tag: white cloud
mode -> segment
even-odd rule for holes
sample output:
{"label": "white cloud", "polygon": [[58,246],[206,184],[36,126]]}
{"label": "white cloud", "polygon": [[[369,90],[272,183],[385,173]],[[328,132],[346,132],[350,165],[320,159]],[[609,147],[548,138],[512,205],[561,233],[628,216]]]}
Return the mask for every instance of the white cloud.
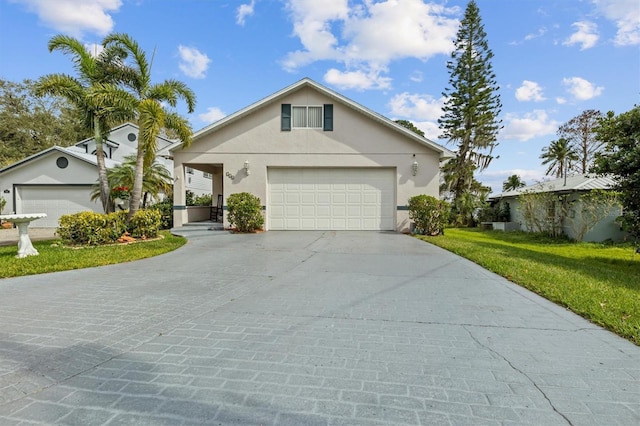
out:
{"label": "white cloud", "polygon": [[78,37],[86,32],[105,35],[113,30],[114,22],[110,14],[119,10],[123,0],[13,0],[26,5],[29,10],[36,13],[41,21],[47,26],[63,33]]}
{"label": "white cloud", "polygon": [[104,49],[104,47],[100,44],[96,43],[92,43],[90,44],[85,44],[84,46],[87,51],[92,55],[90,56],[97,57]]}
{"label": "white cloud", "polygon": [[547,30],[545,27],[541,27],[536,33],[532,33],[528,34],[524,37],[524,40],[527,41],[537,38],[542,37],[545,33],[546,35]]}
{"label": "white cloud", "polygon": [[530,101],[539,102],[545,100],[543,96],[542,89],[537,82],[526,80],[524,80],[521,86],[515,91],[515,96],[518,101]]}
{"label": "white cloud", "polygon": [[640,3],[636,0],[592,0],[600,12],[609,20],[614,21],[618,29],[614,42],[618,46],[635,45],[640,44],[640,11]]}
{"label": "white cloud", "polygon": [[432,96],[424,94],[412,94],[405,92],[394,96],[389,103],[391,115],[396,116],[405,117],[411,120],[436,120],[442,116],[442,109],[444,105],[445,99],[441,98],[436,100]]}
{"label": "white cloud", "polygon": [[580,21],[572,24],[572,27],[576,28],[576,32],[563,42],[563,45],[571,46],[577,44],[581,44],[581,50],[585,50],[594,47],[599,38],[596,24],[588,21]]}
{"label": "white cloud", "polygon": [[569,78],[564,78],[562,82],[567,87],[567,91],[577,100],[588,100],[595,97],[600,95],[603,92],[604,88],[600,86],[596,86],[592,83],[582,78],[578,77],[573,77]]}
{"label": "white cloud", "polygon": [[505,118],[506,124],[501,133],[499,139],[504,140],[514,140],[526,141],[536,137],[554,134],[561,123],[550,119],[545,110],[534,110],[533,112],[527,113],[522,116],[515,114],[507,114]]}
{"label": "white cloud", "polygon": [[337,87],[342,90],[349,89],[363,90],[374,89],[388,89],[391,85],[391,78],[381,76],[379,72],[371,71],[367,72],[360,70],[343,72],[333,68],[327,71],[324,76],[324,79],[327,83]]}
{"label": "white cloud", "polygon": [[[287,6],[294,26],[293,33],[301,41],[302,49],[289,53],[281,63],[286,70],[293,71],[318,60],[331,60],[343,63],[348,71],[343,74],[349,75],[355,72],[376,76],[394,60],[410,57],[426,60],[437,54],[449,54],[453,49],[453,43],[458,27],[458,20],[446,16],[459,13],[459,8],[447,8],[441,5],[425,3],[421,0],[403,0],[364,1],[360,5],[349,7],[349,0],[287,0]],[[373,81],[370,85],[378,88],[387,87]]]}
{"label": "white cloud", "polygon": [[237,8],[237,12],[236,23],[239,25],[244,26],[246,17],[254,15],[255,1],[256,0],[252,0],[250,3],[241,5]]}
{"label": "white cloud", "polygon": [[561,105],[566,103],[567,102],[566,98],[562,97],[556,97],[556,103],[557,103]]}
{"label": "white cloud", "polygon": [[216,107],[209,107],[206,112],[198,115],[198,119],[203,122],[209,124],[207,123],[212,123],[217,121],[227,116],[222,110]]}
{"label": "white cloud", "polygon": [[178,47],[180,60],[179,67],[188,77],[197,78],[204,78],[209,64],[211,61],[206,54],[202,53],[195,48],[187,47],[181,45]]}
{"label": "white cloud", "polygon": [[423,73],[420,71],[414,71],[409,77],[410,80],[414,82],[418,82],[418,83],[423,81]]}

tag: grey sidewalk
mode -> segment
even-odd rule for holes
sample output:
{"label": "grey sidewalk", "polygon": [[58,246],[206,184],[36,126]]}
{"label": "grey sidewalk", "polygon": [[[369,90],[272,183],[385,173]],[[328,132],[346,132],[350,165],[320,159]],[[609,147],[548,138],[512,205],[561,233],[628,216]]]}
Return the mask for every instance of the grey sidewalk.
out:
{"label": "grey sidewalk", "polygon": [[402,234],[366,232],[274,232],[246,235],[188,229],[190,243],[175,252],[142,261],[93,269],[0,280],[0,424],[263,424],[300,425],[485,424],[636,425],[640,423],[640,348],[461,258]]}
{"label": "grey sidewalk", "polygon": [[[31,241],[47,240],[56,238],[55,228],[45,228],[29,227],[29,233]],[[10,229],[0,229],[0,246],[17,244],[19,238],[18,229],[16,228],[12,228]]]}

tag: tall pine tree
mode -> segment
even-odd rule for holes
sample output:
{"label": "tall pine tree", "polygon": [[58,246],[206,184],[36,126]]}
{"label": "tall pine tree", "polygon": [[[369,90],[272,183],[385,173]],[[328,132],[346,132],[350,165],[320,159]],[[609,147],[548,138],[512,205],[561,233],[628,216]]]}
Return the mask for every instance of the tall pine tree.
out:
{"label": "tall pine tree", "polygon": [[492,153],[495,146],[498,132],[502,126],[498,117],[502,106],[498,92],[499,88],[497,84],[491,61],[493,54],[489,48],[478,7],[475,1],[471,0],[468,4],[455,41],[455,48],[447,65],[449,72],[449,85],[442,94],[447,100],[443,108],[444,115],[437,121],[442,132],[440,137],[457,146],[457,157],[451,160],[443,167],[444,179],[444,189],[453,195],[453,210],[458,214],[460,223],[468,225],[473,223],[472,213],[476,206],[469,199],[477,198],[474,189],[479,186],[473,175],[476,170],[481,171],[488,167],[493,158]]}

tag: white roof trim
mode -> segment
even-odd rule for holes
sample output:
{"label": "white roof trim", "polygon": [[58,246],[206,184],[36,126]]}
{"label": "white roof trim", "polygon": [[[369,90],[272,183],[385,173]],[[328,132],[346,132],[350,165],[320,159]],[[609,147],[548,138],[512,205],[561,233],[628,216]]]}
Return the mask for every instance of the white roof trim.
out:
{"label": "white roof trim", "polygon": [[[249,114],[255,110],[284,96],[303,87],[307,86],[311,87],[340,102],[401,133],[420,143],[429,147],[440,153],[441,159],[445,159],[452,158],[456,156],[454,152],[424,137],[423,137],[385,117],[330,89],[317,83],[309,78],[305,78],[248,106],[213,123],[195,132],[193,136],[194,141],[199,138],[235,121]],[[180,147],[176,145],[168,149],[173,151]]]}
{"label": "white roof trim", "polygon": [[[60,146],[53,146],[23,159],[17,162],[0,169],[0,175],[4,172],[17,167],[36,159],[47,155],[54,151],[56,151],[69,156],[93,165],[97,167],[97,159],[95,155],[80,152]],[[120,162],[105,158],[105,163],[108,169],[120,164]]]}

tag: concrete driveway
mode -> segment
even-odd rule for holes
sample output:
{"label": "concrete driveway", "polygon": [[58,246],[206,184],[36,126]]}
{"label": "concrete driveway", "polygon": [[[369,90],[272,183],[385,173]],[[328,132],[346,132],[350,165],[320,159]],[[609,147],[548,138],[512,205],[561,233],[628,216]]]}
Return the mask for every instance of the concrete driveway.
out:
{"label": "concrete driveway", "polygon": [[342,425],[538,424],[553,425],[636,425],[640,423],[640,348],[459,257],[405,235],[370,232],[271,232],[249,236],[197,230],[188,231],[190,242],[178,251],[150,259],[112,266],[29,277],[0,280],[0,425],[44,424],[107,425],[135,424]]}

